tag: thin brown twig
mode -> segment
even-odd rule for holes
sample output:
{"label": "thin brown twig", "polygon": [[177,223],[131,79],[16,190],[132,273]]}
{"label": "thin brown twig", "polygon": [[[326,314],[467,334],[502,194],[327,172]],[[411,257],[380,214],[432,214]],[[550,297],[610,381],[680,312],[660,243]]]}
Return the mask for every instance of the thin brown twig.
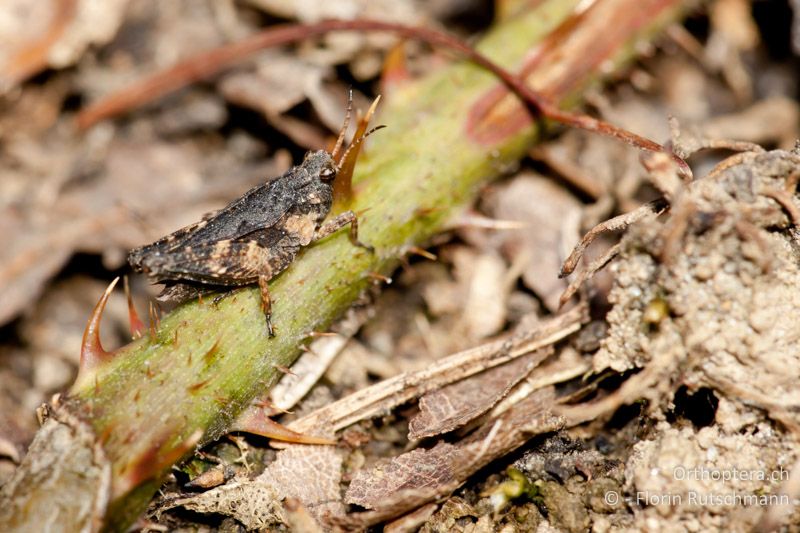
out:
{"label": "thin brown twig", "polygon": [[562,124],[612,137],[643,150],[668,153],[678,164],[682,172],[688,171],[688,166],[683,160],[658,143],[594,117],[562,110],[526,85],[522,79],[508,71],[457,38],[436,30],[366,19],[353,20],[328,20],[313,24],[289,24],[269,28],[244,39],[189,58],[168,69],[132,85],[88,107],[78,114],[76,121],[79,127],[85,129],[99,121],[143,105],[189,84],[209,77],[263,49],[291,43],[336,31],[387,31],[404,37],[416,39],[457,52],[473,63],[492,73],[512,92],[518,96],[535,113]]}
{"label": "thin brown twig", "polygon": [[612,218],[596,225],[588,232],[584,236],[574,248],[562,265],[559,277],[563,278],[571,274],[577,266],[588,246],[598,237],[607,233],[620,230],[625,229],[636,222],[651,214],[660,214],[666,209],[667,205],[663,199],[657,199],[641,206],[633,211]]}

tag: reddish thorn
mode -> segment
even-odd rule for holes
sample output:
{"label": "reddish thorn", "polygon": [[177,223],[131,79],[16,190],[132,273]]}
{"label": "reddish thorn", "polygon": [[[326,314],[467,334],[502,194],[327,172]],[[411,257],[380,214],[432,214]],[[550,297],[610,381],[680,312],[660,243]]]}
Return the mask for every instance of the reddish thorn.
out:
{"label": "reddish thorn", "polygon": [[432,261],[437,261],[438,257],[434,254],[417,246],[413,246],[409,248],[408,247],[408,251],[413,254],[423,257]]}
{"label": "reddish thorn", "polygon": [[89,371],[97,367],[110,358],[110,353],[105,351],[102,346],[100,338],[100,324],[105,307],[109,297],[115,286],[119,280],[117,276],[110,284],[94,308],[86,327],[83,335],[79,371],[79,377]]}
{"label": "reddish thorn", "polygon": [[363,144],[364,140],[376,131],[385,126],[379,126],[370,130],[367,130],[370,120],[375,112],[380,99],[380,94],[373,102],[365,115],[359,118],[356,129],[354,139],[340,157],[336,161],[338,172],[333,184],[333,189],[334,205],[341,206],[348,205],[353,198],[352,183],[352,177],[358,156]]}
{"label": "reddish thorn", "polygon": [[277,413],[288,414],[293,414],[293,411],[282,408],[278,406],[267,397],[264,397],[253,401],[253,406],[270,411],[273,411]]}
{"label": "reddish thorn", "polygon": [[124,284],[124,289],[127,301],[129,314],[129,320],[131,335],[133,339],[137,339],[142,336],[144,329],[144,325],[140,319],[132,300],[128,277],[124,276],[123,280]]}
{"label": "reddish thorn", "polygon": [[272,366],[281,372],[286,375],[290,375],[296,377],[297,377],[297,375],[291,371],[288,367],[280,365],[274,364]]}
{"label": "reddish thorn", "polygon": [[300,351],[304,352],[305,353],[310,353],[316,356],[317,355],[310,346],[302,344],[301,343],[298,347]]}
{"label": "reddish thorn", "polygon": [[208,384],[211,380],[211,378],[204,380],[194,384],[187,387],[187,391],[192,394],[193,394],[199,391]]}
{"label": "reddish thorn", "polygon": [[215,358],[219,353],[220,338],[217,338],[214,343],[209,349],[209,350],[204,353],[203,357],[203,361],[205,365],[210,365]]}
{"label": "reddish thorn", "polygon": [[334,337],[338,336],[338,334],[333,332],[326,332],[312,331],[312,332],[308,334],[308,337],[314,338],[323,337]]}
{"label": "reddish thorn", "polygon": [[376,272],[369,272],[368,274],[367,272],[367,277],[374,280],[388,284],[392,284],[392,280],[391,278]]}
{"label": "reddish thorn", "polygon": [[249,406],[232,425],[230,431],[240,431],[265,437],[271,439],[294,443],[307,444],[336,445],[335,441],[330,439],[297,433],[272,420],[265,415],[262,410],[254,406]]}
{"label": "reddish thorn", "polygon": [[221,407],[223,407],[227,406],[228,402],[228,398],[226,396],[216,393],[215,393],[213,397],[214,401]]}
{"label": "reddish thorn", "polygon": [[420,217],[426,217],[435,214],[439,212],[444,211],[444,207],[420,207],[415,210],[415,216]]}
{"label": "reddish thorn", "polygon": [[160,322],[160,318],[158,315],[158,311],[156,305],[150,300],[148,309],[149,319],[149,335],[152,341],[156,338],[156,331],[158,328]]}

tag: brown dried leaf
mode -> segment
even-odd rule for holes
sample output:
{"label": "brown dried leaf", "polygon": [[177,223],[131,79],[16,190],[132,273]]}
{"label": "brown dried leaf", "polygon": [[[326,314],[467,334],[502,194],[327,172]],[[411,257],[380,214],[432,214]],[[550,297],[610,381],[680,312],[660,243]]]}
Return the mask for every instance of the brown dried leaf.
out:
{"label": "brown dried leaf", "polygon": [[525,378],[552,350],[542,349],[502,365],[434,391],[420,398],[419,403],[420,412],[409,421],[409,439],[420,439],[448,432],[465,424],[485,413],[504,397],[512,387]]}
{"label": "brown dried leaf", "polygon": [[342,516],[344,512],[339,486],[341,479],[342,457],[336,449],[330,446],[315,446],[293,445],[279,452],[276,458],[261,475],[252,480],[234,481],[189,498],[182,498],[168,503],[165,509],[181,506],[202,513],[216,513],[235,518],[249,529],[260,530],[287,522],[281,502],[285,499],[292,498],[298,500],[318,521],[324,516]]}
{"label": "brown dried leaf", "polygon": [[561,427],[563,421],[549,413],[555,399],[553,389],[549,388],[534,393],[502,416],[488,421],[470,436],[455,444],[441,442],[429,450],[413,450],[369,471],[361,471],[356,474],[345,496],[346,502],[363,506],[377,512],[351,516],[352,524],[367,525],[404,513],[429,501],[453,491],[471,475],[488,463],[518,447],[534,435],[554,431]]}
{"label": "brown dried leaf", "polygon": [[0,13],[0,93],[6,92],[31,76],[46,68],[64,68],[77,62],[89,46],[107,43],[114,37],[122,22],[128,0],[109,0],[101,2],[94,0],[45,0],[34,2],[23,0],[13,0],[5,3]]}
{"label": "brown dried leaf", "polygon": [[386,501],[401,491],[409,495],[415,492],[426,495],[437,493],[439,489],[458,485],[456,461],[458,457],[459,448],[451,443],[439,442],[433,449],[416,449],[396,457],[386,464],[375,467],[371,472],[361,471],[357,473],[346,494],[347,503],[359,505],[371,509],[383,506]]}
{"label": "brown dried leaf", "polygon": [[492,216],[505,220],[517,220],[527,223],[527,228],[507,231],[501,234],[503,252],[513,261],[526,263],[522,278],[526,285],[538,294],[551,312],[558,309],[560,296],[566,286],[566,282],[558,277],[561,265],[570,248],[578,238],[581,213],[581,204],[562,187],[541,176],[527,173],[519,176],[506,185],[499,188],[490,202]]}
{"label": "brown dried leaf", "polygon": [[454,354],[435,363],[420,371],[401,374],[350,395],[336,402],[331,403],[289,424],[289,428],[300,433],[322,427],[333,431],[341,429],[358,421],[386,412],[399,405],[439,387],[465,378],[561,340],[579,328],[585,309],[579,306],[538,325],[536,328],[518,333],[505,339],[493,341],[477,347]]}

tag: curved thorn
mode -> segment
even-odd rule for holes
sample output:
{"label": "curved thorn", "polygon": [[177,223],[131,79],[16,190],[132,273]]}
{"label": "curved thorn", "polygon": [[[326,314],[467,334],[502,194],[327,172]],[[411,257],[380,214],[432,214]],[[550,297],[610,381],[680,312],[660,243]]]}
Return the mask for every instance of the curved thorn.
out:
{"label": "curved thorn", "polygon": [[368,272],[367,275],[368,278],[375,281],[390,284],[392,283],[392,278],[386,276],[377,272]]}
{"label": "curved thorn", "polygon": [[265,416],[262,410],[254,406],[249,406],[232,425],[229,431],[240,431],[265,437],[271,439],[293,443],[306,444],[335,445],[335,441],[330,439],[299,433],[289,429]]}
{"label": "curved thorn", "polygon": [[364,117],[359,117],[358,122],[353,140],[338,160],[334,159],[337,169],[337,173],[334,183],[334,204],[341,207],[345,206],[350,203],[353,197],[352,184],[352,177],[361,146],[367,137],[384,126],[379,126],[367,132],[369,121],[375,112],[380,101],[380,95],[373,102]]}
{"label": "curved thorn", "polygon": [[156,339],[156,332],[160,325],[160,317],[159,317],[157,304],[153,304],[155,303],[150,300],[148,309],[149,319],[149,335],[151,339]]}
{"label": "curved thorn", "polygon": [[434,254],[426,250],[416,246],[412,246],[408,248],[408,252],[422,257],[428,259],[432,261],[437,261],[438,257]]}
{"label": "curved thorn", "polygon": [[[348,156],[352,153],[352,159],[354,162],[358,155],[359,148],[365,139],[377,131],[378,131],[387,127],[386,125],[378,125],[367,131],[354,140],[352,144],[345,150],[338,164],[341,170],[350,169],[351,165],[353,168],[355,164],[348,161]],[[376,98],[376,102],[380,99],[380,95]]]}
{"label": "curved thorn", "polygon": [[287,367],[282,365],[273,364],[272,366],[279,371],[285,375],[297,377],[298,376]]}
{"label": "curved thorn", "polygon": [[100,324],[103,312],[109,297],[115,286],[119,280],[118,276],[109,285],[95,307],[88,321],[83,335],[80,360],[79,372],[79,376],[97,367],[102,363],[109,359],[110,354],[103,349],[100,338]]}
{"label": "curved thorn", "polygon": [[328,337],[335,337],[339,336],[339,334],[334,332],[312,331],[306,336],[311,338]]}
{"label": "curved thorn", "polygon": [[127,301],[129,316],[130,331],[133,339],[137,339],[142,336],[144,329],[144,325],[139,317],[134,304],[133,304],[128,277],[124,275],[123,279],[124,289]]}

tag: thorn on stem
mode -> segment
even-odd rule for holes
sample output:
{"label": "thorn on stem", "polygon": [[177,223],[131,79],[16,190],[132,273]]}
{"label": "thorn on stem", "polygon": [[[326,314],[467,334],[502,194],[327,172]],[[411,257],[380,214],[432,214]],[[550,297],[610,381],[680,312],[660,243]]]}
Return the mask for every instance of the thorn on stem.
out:
{"label": "thorn on stem", "polygon": [[293,443],[306,444],[335,445],[335,441],[330,439],[303,434],[294,431],[272,420],[266,416],[262,410],[254,406],[249,406],[231,426],[231,431],[239,431],[261,436],[271,439]]}
{"label": "thorn on stem", "polygon": [[422,257],[428,259],[432,261],[437,261],[438,257],[434,254],[426,250],[416,246],[411,246],[413,247],[408,248],[408,252]]}
{"label": "thorn on stem", "polygon": [[110,359],[111,354],[103,349],[100,338],[100,324],[105,307],[109,297],[115,286],[119,280],[119,276],[111,282],[94,308],[92,313],[88,321],[83,335],[80,360],[79,373],[79,377],[86,374],[106,361]]}
{"label": "thorn on stem", "polygon": [[287,367],[282,365],[273,364],[272,366],[284,374],[296,377],[297,375],[293,372]]}
{"label": "thorn on stem", "polygon": [[278,413],[287,414],[293,414],[293,411],[282,408],[276,405],[272,400],[265,396],[265,397],[260,398],[253,401],[253,406],[258,407],[256,408],[264,409]]}
{"label": "thorn on stem", "polygon": [[382,274],[375,272],[368,272],[367,277],[375,281],[390,284],[392,283],[392,278],[386,276]]}
{"label": "thorn on stem", "polygon": [[156,332],[160,324],[160,318],[157,306],[150,300],[148,309],[149,319],[149,335],[152,341],[156,338]]}
{"label": "thorn on stem", "polygon": [[124,289],[127,301],[129,316],[130,331],[131,333],[132,339],[138,339],[143,335],[144,329],[144,324],[140,319],[132,300],[128,276],[124,276],[123,279]]}
{"label": "thorn on stem", "polygon": [[338,334],[334,332],[327,332],[313,331],[306,336],[308,337],[314,338],[325,337],[334,337],[338,336]]}

